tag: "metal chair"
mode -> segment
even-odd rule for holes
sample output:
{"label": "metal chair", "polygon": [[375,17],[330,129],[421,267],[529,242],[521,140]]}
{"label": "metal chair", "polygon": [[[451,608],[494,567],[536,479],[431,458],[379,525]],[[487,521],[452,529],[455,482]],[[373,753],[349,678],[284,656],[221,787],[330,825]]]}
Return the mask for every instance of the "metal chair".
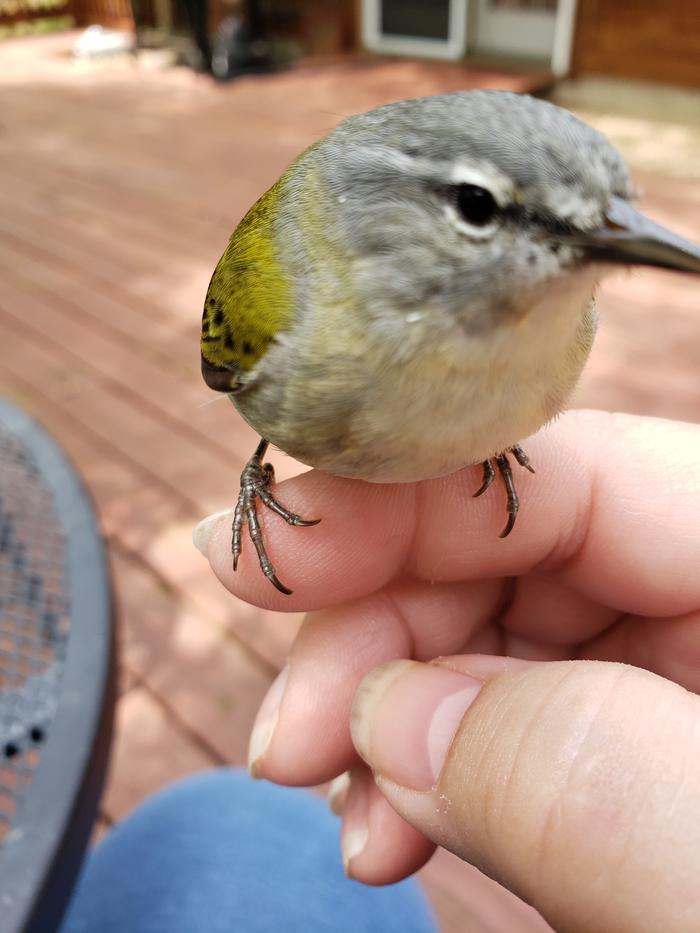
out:
{"label": "metal chair", "polygon": [[88,496],[69,461],[50,437],[28,414],[0,399],[0,933],[52,933],[59,925],[89,839],[106,771],[115,694],[114,629],[110,578],[104,548]]}

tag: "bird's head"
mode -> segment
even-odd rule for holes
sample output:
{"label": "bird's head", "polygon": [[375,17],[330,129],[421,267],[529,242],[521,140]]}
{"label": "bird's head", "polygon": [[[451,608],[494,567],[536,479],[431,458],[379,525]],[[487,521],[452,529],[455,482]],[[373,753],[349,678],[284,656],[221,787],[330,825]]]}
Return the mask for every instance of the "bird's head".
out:
{"label": "bird's head", "polygon": [[651,265],[700,273],[700,250],[638,213],[632,203],[633,191],[623,158],[601,134],[561,108],[533,98],[502,92],[476,91],[405,101],[349,118],[300,159],[289,181],[291,197],[309,198],[308,178],[313,178],[313,192],[323,192],[322,203],[314,203],[314,236],[327,237],[329,252],[350,264],[352,281],[370,310],[408,312],[419,307],[443,308],[465,319],[470,329],[484,331],[522,310],[542,286],[590,270],[591,281],[602,274],[605,265]]}

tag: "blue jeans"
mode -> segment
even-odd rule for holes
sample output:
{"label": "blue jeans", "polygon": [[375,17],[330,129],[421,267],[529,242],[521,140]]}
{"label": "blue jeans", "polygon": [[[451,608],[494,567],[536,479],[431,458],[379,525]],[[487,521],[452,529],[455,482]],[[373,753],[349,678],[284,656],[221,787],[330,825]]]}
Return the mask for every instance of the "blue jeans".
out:
{"label": "blue jeans", "polygon": [[322,801],[306,791],[253,781],[244,772],[221,769],[179,781],[149,799],[112,830],[88,858],[59,933],[303,933],[434,933],[437,929],[418,884],[413,879],[383,888],[371,888],[345,878],[338,847],[338,822]]}

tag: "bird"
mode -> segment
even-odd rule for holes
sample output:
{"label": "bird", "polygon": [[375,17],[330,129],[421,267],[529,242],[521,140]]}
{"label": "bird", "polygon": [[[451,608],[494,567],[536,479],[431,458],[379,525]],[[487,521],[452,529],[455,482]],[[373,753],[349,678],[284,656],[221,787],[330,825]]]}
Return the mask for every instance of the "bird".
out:
{"label": "bird", "polygon": [[647,265],[700,274],[700,249],[643,215],[633,204],[636,194],[623,158],[603,135],[564,109],[542,99],[507,92],[477,90],[404,100],[347,118],[303,152],[240,221],[214,271],[205,297],[201,336],[201,370],[207,386],[226,395],[261,440],[242,472],[232,525],[232,563],[237,569],[246,525],[264,574],[281,593],[289,595],[267,553],[258,515],[259,504],[297,527],[317,524],[292,512],[274,496],[274,469],[263,461],[270,444],[309,466],[373,483],[415,482],[450,474],[468,465],[482,465],[481,496],[499,475],[505,487],[507,522],[501,537],[511,533],[520,507],[511,460],[535,472],[520,442],[561,413],[578,381],[592,347],[597,325],[595,294],[597,283],[615,267]]}

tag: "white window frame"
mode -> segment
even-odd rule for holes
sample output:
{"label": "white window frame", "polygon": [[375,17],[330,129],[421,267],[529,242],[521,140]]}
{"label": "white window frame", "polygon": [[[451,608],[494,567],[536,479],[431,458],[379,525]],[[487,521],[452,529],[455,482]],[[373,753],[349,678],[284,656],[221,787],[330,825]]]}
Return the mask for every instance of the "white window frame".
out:
{"label": "white window frame", "polygon": [[559,0],[555,27],[554,40],[551,61],[551,68],[554,75],[559,78],[566,76],[570,70],[574,39],[577,9],[577,0]]}
{"label": "white window frame", "polygon": [[382,0],[362,0],[362,40],[365,47],[376,52],[401,55],[456,60],[463,58],[466,53],[467,31],[467,0],[449,0],[448,29],[447,40],[424,39],[412,36],[403,36],[383,33],[380,28]]}

